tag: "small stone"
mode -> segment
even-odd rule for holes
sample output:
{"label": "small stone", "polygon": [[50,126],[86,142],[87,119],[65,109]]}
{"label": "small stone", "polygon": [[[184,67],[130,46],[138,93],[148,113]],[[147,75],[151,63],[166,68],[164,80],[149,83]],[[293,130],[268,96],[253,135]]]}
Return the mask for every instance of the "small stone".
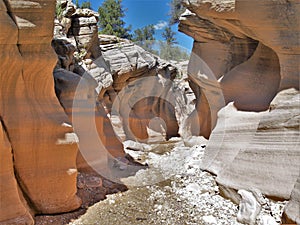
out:
{"label": "small stone", "polygon": [[260,225],[279,225],[273,217],[269,215],[263,215],[259,223],[257,224]]}
{"label": "small stone", "polygon": [[116,200],[112,199],[107,200],[109,201],[109,204],[114,204],[116,202],[114,201]]}
{"label": "small stone", "polygon": [[87,65],[91,65],[93,63],[92,59],[86,59],[82,61]]}
{"label": "small stone", "polygon": [[102,185],[102,179],[100,177],[96,177],[92,176],[94,177],[88,177],[85,182],[85,184],[88,188],[92,188],[101,187]]}
{"label": "small stone", "polygon": [[196,172],[195,168],[191,168],[187,170],[187,174],[190,175],[196,174],[194,173]]}
{"label": "small stone", "polygon": [[84,184],[82,182],[78,182],[77,185],[78,190],[79,189],[83,189],[84,188]]}
{"label": "small stone", "polygon": [[187,191],[194,193],[201,193],[201,187],[196,183],[193,183],[189,184],[186,188]]}
{"label": "small stone", "polygon": [[161,210],[162,209],[162,205],[156,205],[157,210]]}
{"label": "small stone", "polygon": [[206,225],[207,224],[217,224],[217,219],[213,216],[209,215],[211,216],[203,216],[202,218]]}
{"label": "small stone", "polygon": [[238,194],[240,194],[242,198],[239,205],[239,210],[237,216],[237,218],[238,222],[245,223],[250,225],[254,225],[257,217],[259,213],[261,210],[261,206],[257,201],[255,197],[251,192],[244,190],[240,190],[239,189]]}

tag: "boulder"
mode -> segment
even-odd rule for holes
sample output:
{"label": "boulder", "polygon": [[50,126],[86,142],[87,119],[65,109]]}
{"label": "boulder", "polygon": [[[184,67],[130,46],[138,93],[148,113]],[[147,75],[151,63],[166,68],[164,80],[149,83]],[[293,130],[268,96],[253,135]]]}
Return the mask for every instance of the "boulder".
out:
{"label": "boulder", "polygon": [[300,224],[300,184],[300,176],[299,176],[293,190],[291,194],[291,199],[288,203],[285,208],[283,219],[283,223],[291,223],[294,221],[298,224]]}
{"label": "boulder", "polygon": [[254,225],[256,221],[256,219],[258,215],[261,210],[261,206],[257,201],[255,197],[251,192],[244,190],[239,190],[238,193],[239,194],[241,195],[241,199],[239,205],[239,210],[237,214],[237,221],[241,223],[250,225]]}

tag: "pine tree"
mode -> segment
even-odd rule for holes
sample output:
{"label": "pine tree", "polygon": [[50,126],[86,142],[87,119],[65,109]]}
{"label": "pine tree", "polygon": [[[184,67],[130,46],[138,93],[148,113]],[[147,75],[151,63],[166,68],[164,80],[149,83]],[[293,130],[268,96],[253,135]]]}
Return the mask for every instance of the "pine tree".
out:
{"label": "pine tree", "polygon": [[85,8],[91,9],[91,2],[89,1],[86,1],[82,2],[80,9],[81,7],[82,9]]}
{"label": "pine tree", "polygon": [[155,30],[154,25],[148,25],[142,28],[139,28],[134,31],[133,40],[133,41],[137,42],[137,44],[144,48],[144,49],[153,53],[156,54],[159,52],[155,51],[154,51],[152,47],[155,40],[154,33],[155,35]]}
{"label": "pine tree", "polygon": [[182,5],[182,0],[172,0],[170,3],[170,19],[169,21],[171,25],[175,24],[179,22],[180,15],[184,12],[186,8]]}
{"label": "pine tree", "polygon": [[134,31],[134,35],[133,40],[136,41],[142,41],[151,40],[155,40],[154,36],[155,32],[155,29],[153,25],[148,25],[142,28],[137,29]]}
{"label": "pine tree", "polygon": [[99,23],[100,33],[105,34],[118,36],[118,37],[130,39],[132,37],[129,33],[131,29],[131,27],[125,27],[125,23],[123,19],[122,19],[125,15],[125,11],[122,6],[122,0],[105,0],[99,8],[98,10],[99,14]]}
{"label": "pine tree", "polygon": [[160,52],[159,56],[163,59],[168,60],[172,60],[180,62],[180,61],[184,61],[189,59],[189,55],[188,51],[183,48],[179,46],[173,45],[172,46],[167,44],[166,43],[161,41],[160,44]]}
{"label": "pine tree", "polygon": [[59,21],[62,19],[63,14],[63,10],[62,6],[61,1],[57,1],[56,3],[55,16]]}
{"label": "pine tree", "polygon": [[176,46],[177,43],[175,35],[177,34],[173,31],[172,32],[171,26],[169,26],[165,28],[163,34],[162,32],[163,39],[164,37],[165,42],[160,42],[160,57],[166,60],[170,60],[181,61],[187,60],[189,56],[186,50],[185,50],[179,46]]}
{"label": "pine tree", "polygon": [[162,37],[164,38],[168,45],[170,45],[177,44],[177,42],[175,36],[176,34],[173,30],[172,32],[171,26],[167,26],[164,30],[163,34],[162,32]]}

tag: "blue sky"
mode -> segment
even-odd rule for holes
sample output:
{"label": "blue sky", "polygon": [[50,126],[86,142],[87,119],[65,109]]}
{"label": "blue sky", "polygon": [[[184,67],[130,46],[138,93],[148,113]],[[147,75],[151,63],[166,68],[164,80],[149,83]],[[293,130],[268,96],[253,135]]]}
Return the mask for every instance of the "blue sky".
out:
{"label": "blue sky", "polygon": [[[170,0],[123,0],[122,4],[125,9],[127,9],[126,14],[124,21],[126,22],[126,26],[132,25],[132,30],[143,27],[147,25],[151,24],[155,25],[156,31],[155,37],[159,40],[163,40],[162,39],[161,35],[165,26],[167,26],[169,9],[169,4]],[[176,32],[176,37],[179,45],[188,49],[191,50],[192,46],[192,38],[184,34],[177,31],[177,25],[175,25],[171,28]],[[91,0],[92,10],[98,11],[98,7],[101,5],[104,0]],[[84,0],[79,0],[80,5]]]}

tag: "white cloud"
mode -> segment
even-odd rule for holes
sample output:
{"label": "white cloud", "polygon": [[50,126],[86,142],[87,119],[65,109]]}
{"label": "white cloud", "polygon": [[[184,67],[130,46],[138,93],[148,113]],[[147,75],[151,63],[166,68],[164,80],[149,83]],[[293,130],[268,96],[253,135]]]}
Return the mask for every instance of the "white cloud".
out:
{"label": "white cloud", "polygon": [[168,26],[168,23],[165,21],[159,21],[155,26],[154,24],[154,28],[157,30],[161,30]]}

